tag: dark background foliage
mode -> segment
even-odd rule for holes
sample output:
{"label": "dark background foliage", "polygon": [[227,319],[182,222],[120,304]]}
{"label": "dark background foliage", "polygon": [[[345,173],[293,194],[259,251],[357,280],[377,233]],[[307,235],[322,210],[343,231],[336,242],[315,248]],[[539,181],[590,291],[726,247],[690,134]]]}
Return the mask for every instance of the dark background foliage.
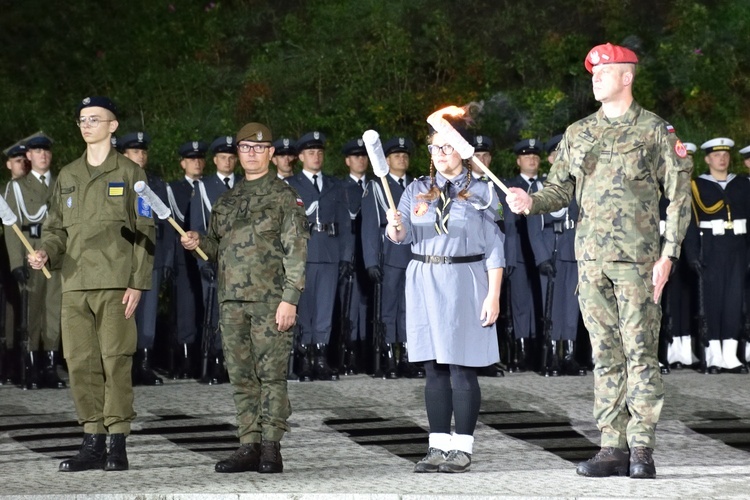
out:
{"label": "dark background foliage", "polygon": [[[231,134],[248,121],[267,122],[275,134],[295,137],[317,128],[329,138],[326,172],[343,173],[340,145],[371,127],[384,137],[406,133],[422,146],[427,132],[426,115],[447,104],[483,103],[475,115],[477,129],[496,139],[494,170],[508,177],[516,165],[509,148],[522,137],[546,139],[597,109],[582,60],[591,46],[608,41],[634,46],[641,58],[635,88],[636,100],[674,124],[681,139],[699,144],[716,136],[732,137],[740,148],[750,143],[750,2],[746,0],[554,0],[461,0],[227,0],[212,2],[193,0],[68,0],[0,0],[0,146],[4,148],[41,129],[55,140],[54,162],[56,169],[83,153],[84,146],[73,120],[76,102],[87,95],[108,95],[120,107],[120,133],[144,129],[152,135],[150,167],[169,180],[181,176],[176,149],[182,142]],[[412,163],[414,173],[426,172],[427,150],[420,147]],[[706,167],[698,154],[696,168]]]}

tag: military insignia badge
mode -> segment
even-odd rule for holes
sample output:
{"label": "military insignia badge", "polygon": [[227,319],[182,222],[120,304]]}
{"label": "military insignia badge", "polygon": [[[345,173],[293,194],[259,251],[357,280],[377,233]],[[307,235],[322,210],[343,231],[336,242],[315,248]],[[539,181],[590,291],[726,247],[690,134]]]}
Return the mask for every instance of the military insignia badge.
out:
{"label": "military insignia badge", "polygon": [[138,132],[137,135],[137,139],[139,143],[144,141],[144,136],[143,132]]}
{"label": "military insignia badge", "polygon": [[285,147],[289,147],[290,143],[290,140],[286,138],[282,140],[284,148]]}
{"label": "military insignia badge", "polygon": [[68,197],[66,201],[66,205],[68,208],[72,208],[73,202],[72,197]]}
{"label": "military insignia badge", "polygon": [[119,197],[124,196],[125,182],[108,182],[107,192],[108,196],[113,197]]}
{"label": "military insignia badge", "polygon": [[364,144],[363,140],[360,138],[356,140],[358,141],[357,142],[358,146],[362,147]]}
{"label": "military insignia badge", "polygon": [[592,65],[596,65],[600,62],[600,57],[598,51],[592,51],[590,54],[589,58]]}
{"label": "military insignia badge", "polygon": [[87,97],[82,100],[82,104],[85,106],[87,106],[91,101],[89,97]]}
{"label": "military insignia badge", "polygon": [[688,155],[687,149],[683,143],[679,140],[677,140],[674,147],[675,152],[680,158],[684,158]]}
{"label": "military insignia badge", "polygon": [[300,198],[296,198],[296,204],[301,207],[304,207],[304,203],[302,199]]}
{"label": "military insignia badge", "polygon": [[263,139],[263,135],[262,131],[258,131],[257,134],[257,139],[258,141],[262,141]]}
{"label": "military insignia badge", "polygon": [[418,203],[417,204],[414,209],[414,214],[418,217],[424,216],[427,213],[428,209],[428,205],[426,202],[422,201]]}
{"label": "military insignia badge", "polygon": [[318,131],[314,131],[313,134],[313,136],[315,140],[319,140],[320,138],[320,133]]}

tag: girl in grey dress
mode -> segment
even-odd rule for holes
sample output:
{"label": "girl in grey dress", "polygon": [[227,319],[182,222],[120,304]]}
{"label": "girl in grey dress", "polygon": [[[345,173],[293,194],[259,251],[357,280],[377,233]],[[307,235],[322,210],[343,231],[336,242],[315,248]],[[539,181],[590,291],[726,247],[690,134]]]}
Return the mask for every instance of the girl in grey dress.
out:
{"label": "girl in grey dress", "polygon": [[[460,157],[440,134],[430,136],[431,165],[429,177],[423,177],[411,183],[403,194],[397,211],[388,210],[388,237],[397,244],[410,244],[414,257],[406,269],[406,323],[410,362],[424,362],[426,372],[425,401],[430,430],[428,454],[415,466],[415,472],[464,472],[470,468],[474,430],[478,416],[481,398],[476,369],[499,361],[497,337],[493,326],[499,314],[499,295],[504,264],[503,236],[495,222],[498,200],[492,185],[472,178]],[[451,434],[451,418],[455,418],[455,432]]]}

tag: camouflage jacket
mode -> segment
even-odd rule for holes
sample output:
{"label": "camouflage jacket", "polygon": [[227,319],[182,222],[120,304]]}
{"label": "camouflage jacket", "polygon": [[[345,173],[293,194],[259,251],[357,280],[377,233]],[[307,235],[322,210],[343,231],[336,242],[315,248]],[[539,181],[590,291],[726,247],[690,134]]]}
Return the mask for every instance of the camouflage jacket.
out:
{"label": "camouflage jacket", "polygon": [[[601,110],[569,126],[559,147],[559,152],[542,191],[533,194],[532,214],[548,213],[568,206],[574,194],[580,208],[575,243],[577,260],[592,260],[638,262],[654,262],[660,257],[679,257],[680,247],[690,220],[690,183],[692,163],[682,144],[665,121],[634,102],[624,116],[609,120]],[[659,225],[659,210],[660,188],[670,201],[663,241],[660,246]]]}
{"label": "camouflage jacket", "polygon": [[269,172],[261,178],[251,181],[242,180],[231,190],[220,196],[213,207],[207,235],[201,238],[201,247],[211,260],[218,260],[218,301],[274,302],[280,300],[296,305],[304,286],[309,228],[303,204],[293,189],[273,173]]}
{"label": "camouflage jacket", "polygon": [[138,165],[112,149],[103,163],[96,168],[93,177],[89,172],[86,162],[86,154],[63,168],[60,172],[49,200],[48,213],[42,232],[41,246],[48,254],[51,269],[61,268],[63,291],[134,288],[147,291],[151,286],[155,237],[153,220],[150,213],[138,211],[142,204],[132,187],[138,181],[146,181],[146,174]]}

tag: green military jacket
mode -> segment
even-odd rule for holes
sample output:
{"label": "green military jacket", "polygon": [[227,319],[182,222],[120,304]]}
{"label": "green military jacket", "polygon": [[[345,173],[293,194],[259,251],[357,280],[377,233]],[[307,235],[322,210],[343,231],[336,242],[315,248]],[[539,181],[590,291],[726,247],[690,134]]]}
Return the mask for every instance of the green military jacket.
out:
{"label": "green military jacket", "polygon": [[150,289],[153,263],[155,232],[151,213],[137,208],[142,205],[133,189],[134,183],[146,180],[146,174],[138,165],[112,149],[103,163],[90,174],[86,164],[86,154],[64,167],[60,172],[50,198],[48,216],[43,227],[41,246],[48,254],[51,268],[61,268],[63,292],[83,290],[132,288],[142,290]]}
{"label": "green military jacket", "polygon": [[[32,223],[26,216],[45,215],[39,211],[42,207],[46,206],[53,190],[54,179],[48,171],[46,175],[50,180],[50,187],[45,186],[32,172],[21,178],[11,181],[8,186],[6,200],[10,208],[18,218],[17,224],[34,249],[40,248],[41,238],[33,237],[29,228]],[[6,234],[5,239],[11,270],[22,267],[26,260],[27,250],[15,232],[11,230]],[[13,185],[17,185],[21,195],[20,199],[17,195]],[[37,224],[43,223],[43,217]]]}
{"label": "green military jacket", "polygon": [[[577,260],[592,260],[638,262],[654,262],[660,257],[679,257],[681,244],[690,220],[690,183],[692,163],[682,144],[665,121],[634,102],[624,116],[609,120],[601,110],[569,126],[558,148],[558,155],[544,184],[544,189],[532,195],[532,214],[547,213],[568,206],[574,194],[580,208],[576,230],[575,253]],[[667,212],[666,229],[661,244],[659,233],[659,209],[660,189],[670,202]]]}
{"label": "green military jacket", "polygon": [[274,174],[270,172],[260,178],[252,181],[242,180],[232,189],[221,195],[213,206],[207,235],[201,238],[201,247],[211,260],[218,260],[218,302],[230,301],[271,302],[283,301],[296,305],[304,286],[309,228],[303,204],[293,189]]}

